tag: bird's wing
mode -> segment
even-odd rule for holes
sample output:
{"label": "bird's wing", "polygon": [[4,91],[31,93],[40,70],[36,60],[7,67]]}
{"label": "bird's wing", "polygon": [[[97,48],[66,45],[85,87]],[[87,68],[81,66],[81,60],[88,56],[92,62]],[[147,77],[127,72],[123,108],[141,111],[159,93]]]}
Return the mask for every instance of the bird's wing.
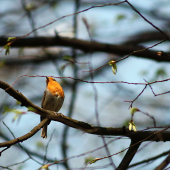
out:
{"label": "bird's wing", "polygon": [[42,101],[41,106],[43,108],[44,101],[45,99],[46,91],[45,89]]}

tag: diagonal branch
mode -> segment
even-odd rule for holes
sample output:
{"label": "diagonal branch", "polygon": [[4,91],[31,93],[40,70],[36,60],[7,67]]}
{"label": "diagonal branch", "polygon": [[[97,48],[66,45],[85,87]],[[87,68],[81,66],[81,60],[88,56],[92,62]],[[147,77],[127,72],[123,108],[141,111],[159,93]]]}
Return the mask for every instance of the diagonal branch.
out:
{"label": "diagonal branch", "polygon": [[[2,81],[0,81],[0,88],[4,89],[7,93],[17,100],[21,102],[22,106],[26,106],[30,110],[49,119],[60,122],[66,125],[83,131],[87,133],[98,135],[106,135],[119,136],[123,136],[131,138],[132,140],[135,139],[142,142],[147,141],[170,141],[170,132],[166,131],[169,127],[168,126],[164,129],[160,131],[143,131],[133,132],[123,127],[123,128],[103,127],[93,126],[87,123],[73,119],[63,115],[63,114],[50,111],[41,108],[37,106],[30,101],[21,93],[17,91],[12,87],[6,83]],[[27,139],[32,136],[46,123],[47,119],[44,119],[41,123],[34,128],[31,132],[19,138],[17,138],[8,143],[9,142],[0,143],[0,147],[2,147],[11,146],[11,145]]]}
{"label": "diagonal branch", "polygon": [[28,133],[22,136],[6,142],[0,143],[0,147],[10,147],[10,146],[20,142],[22,142],[26,140],[31,137],[41,129],[45,124],[46,122],[47,124],[48,119],[47,118],[45,119],[41,122]]}
{"label": "diagonal branch", "polygon": [[154,169],[155,170],[163,170],[170,162],[170,153],[161,164]]}
{"label": "diagonal branch", "polygon": [[163,153],[156,156],[152,157],[148,159],[146,159],[142,161],[132,164],[127,168],[130,168],[135,167],[142,164],[148,163],[152,161],[154,161],[164,156],[165,156],[170,153],[170,151],[165,151],[167,152],[163,152]]}
{"label": "diagonal branch", "polygon": [[131,161],[135,155],[141,143],[135,140],[131,140],[131,143],[129,148],[120,164],[117,169],[118,170],[123,170],[127,169]]}
{"label": "diagonal branch", "polygon": [[131,3],[127,0],[124,1],[137,13],[147,22],[153,27],[161,33],[166,39],[170,41],[170,39],[161,29],[156,26],[142,15]]}
{"label": "diagonal branch", "polygon": [[[44,160],[44,157],[42,155],[35,151],[33,151],[24,146],[15,145],[13,146],[18,147],[16,148],[24,151],[27,153],[29,153],[29,154],[32,158],[33,156],[38,158],[42,160]],[[11,139],[7,137],[4,133],[0,132],[0,137],[6,141],[10,141]],[[46,157],[46,160],[49,162],[53,162],[57,160],[55,159],[53,159],[49,157]],[[62,163],[58,162],[58,164],[64,165]]]}

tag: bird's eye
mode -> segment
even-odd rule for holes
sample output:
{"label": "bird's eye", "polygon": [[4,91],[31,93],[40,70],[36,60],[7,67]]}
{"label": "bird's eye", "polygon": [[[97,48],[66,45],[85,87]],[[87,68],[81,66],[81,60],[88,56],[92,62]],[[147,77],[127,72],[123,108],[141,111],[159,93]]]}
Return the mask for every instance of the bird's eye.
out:
{"label": "bird's eye", "polygon": [[53,81],[56,81],[54,78]]}

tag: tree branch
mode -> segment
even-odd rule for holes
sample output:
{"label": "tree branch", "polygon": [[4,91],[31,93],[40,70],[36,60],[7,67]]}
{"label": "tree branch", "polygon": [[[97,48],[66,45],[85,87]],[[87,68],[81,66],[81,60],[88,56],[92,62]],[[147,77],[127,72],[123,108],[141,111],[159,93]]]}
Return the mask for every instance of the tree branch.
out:
{"label": "tree branch", "polygon": [[8,58],[6,57],[0,58],[0,62],[4,63],[6,67],[7,66],[13,65],[11,66],[18,65],[30,65],[42,63],[49,61],[61,60],[62,58],[62,57],[56,54],[55,55],[45,56],[45,55],[40,57],[38,56],[33,56],[35,57],[29,56],[27,56],[23,58],[18,58],[8,57]]}
{"label": "tree branch", "polygon": [[135,140],[131,140],[131,143],[129,148],[120,164],[117,169],[118,170],[123,170],[127,169],[131,161],[135,155],[141,143]]}
{"label": "tree branch", "polygon": [[[116,45],[105,43],[101,43],[93,41],[94,42],[78,39],[74,38],[70,38],[57,36],[58,37],[44,37],[28,38],[18,39],[13,43],[12,43],[11,47],[19,47],[17,48],[26,47],[43,47],[60,46],[69,47],[82,50],[82,51],[86,53],[91,52],[103,52],[115,54],[120,55],[127,55],[133,52],[135,52],[131,55],[135,56],[150,59],[161,62],[169,62],[170,60],[169,53],[162,53],[162,55],[161,56],[157,55],[157,51],[149,50],[142,50],[146,48],[143,47],[131,45]],[[3,45],[7,44],[7,38],[1,37],[0,40],[0,46],[5,46]],[[141,50],[143,51],[138,52],[136,51]]]}
{"label": "tree branch", "polygon": [[[30,150],[30,149],[24,146],[20,147],[19,145],[15,145],[13,146],[18,147],[16,148],[26,152],[27,153],[28,153],[32,156],[36,157],[42,160],[44,160],[44,159],[43,155],[42,155],[35,151]],[[4,133],[0,132],[0,137],[5,140],[8,141],[12,140],[11,139],[7,137]],[[53,162],[57,160],[55,159],[51,159],[53,158],[46,157],[46,160],[49,162]],[[58,162],[58,164],[64,165],[62,163]]]}
{"label": "tree branch", "polygon": [[163,153],[158,155],[144,160],[130,165],[128,168],[128,169],[142,164],[152,162],[150,161],[155,161],[155,160],[167,155],[168,153],[169,155],[170,151],[165,151],[167,152],[163,152]]}
{"label": "tree branch", "polygon": [[[101,127],[93,126],[87,123],[73,119],[63,115],[63,114],[50,111],[43,109],[37,106],[30,101],[21,93],[17,91],[12,87],[6,83],[2,81],[0,81],[0,88],[4,89],[7,93],[17,100],[20,101],[22,106],[26,106],[30,110],[49,119],[60,122],[66,125],[83,131],[87,133],[98,135],[106,135],[119,136],[123,136],[131,138],[132,140],[134,139],[141,142],[146,141],[170,141],[170,132],[164,131],[170,127],[168,127],[161,131],[143,131],[133,132],[123,127],[124,128]],[[11,146],[11,145],[25,140],[32,136],[46,123],[47,119],[44,119],[40,124],[35,127],[32,131],[25,135],[19,138],[14,139],[11,143],[5,142],[0,144],[0,147]]]}
{"label": "tree branch", "polygon": [[163,170],[170,162],[170,153],[163,162],[158,166],[153,170]]}
{"label": "tree branch", "polygon": [[0,147],[10,147],[10,146],[20,142],[22,142],[26,140],[31,137],[42,128],[45,124],[46,122],[47,124],[48,119],[47,118],[45,119],[41,122],[28,133],[20,137],[13,139],[13,140],[1,143],[0,142]]}

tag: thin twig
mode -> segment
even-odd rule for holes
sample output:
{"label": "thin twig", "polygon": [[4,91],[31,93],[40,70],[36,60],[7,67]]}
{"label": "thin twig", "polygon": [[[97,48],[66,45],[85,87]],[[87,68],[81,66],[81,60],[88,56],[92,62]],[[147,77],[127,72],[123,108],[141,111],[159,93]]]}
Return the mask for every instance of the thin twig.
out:
{"label": "thin twig", "polygon": [[167,38],[165,39],[168,39],[170,41],[169,37],[160,29],[147,19],[133,6],[130,2],[127,1],[129,0],[125,0],[125,2],[127,2],[132,9],[137,13],[147,22],[151,25],[163,35],[165,35],[163,36]]}
{"label": "thin twig", "polygon": [[123,101],[126,102],[130,102],[131,103],[129,107],[130,108],[132,108],[133,103],[135,102],[144,91],[146,89],[147,85],[145,85],[145,87],[143,89],[134,100],[130,101]]}
{"label": "thin twig", "polygon": [[52,138],[55,131],[55,128],[50,136],[50,138],[46,146],[45,151],[44,160],[43,165],[45,163],[47,155],[48,147],[50,143]]}

